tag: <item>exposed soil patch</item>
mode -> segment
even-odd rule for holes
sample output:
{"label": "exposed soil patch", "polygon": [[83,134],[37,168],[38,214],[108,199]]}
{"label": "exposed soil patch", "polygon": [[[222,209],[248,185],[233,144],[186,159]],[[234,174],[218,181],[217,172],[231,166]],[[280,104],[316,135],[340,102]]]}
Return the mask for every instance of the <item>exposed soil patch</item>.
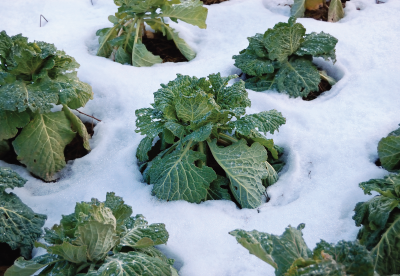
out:
{"label": "exposed soil patch", "polygon": [[378,158],[375,162],[375,164],[376,166],[381,167],[382,165],[380,159]]}
{"label": "exposed soil patch", "polygon": [[[329,6],[331,2],[329,0],[329,2],[327,1],[326,5],[324,5],[320,8],[316,10],[308,10],[306,9],[304,18],[305,17],[308,18],[312,18],[317,20],[326,21],[328,20],[328,14]],[[346,0],[341,0],[343,8],[345,8],[345,6]]]}
{"label": "exposed soil patch", "polygon": [[164,62],[184,62],[188,61],[179,50],[176,46],[173,40],[168,40],[166,36],[164,36],[160,33],[154,33],[154,37],[151,38],[144,36],[141,42],[146,46],[147,50],[154,54],[160,56]]}
{"label": "exposed soil patch", "polygon": [[[64,150],[65,160],[67,162],[79,158],[83,157],[89,153],[83,146],[83,139],[77,133],[75,137],[71,142],[71,143],[66,146]],[[10,146],[10,150],[0,159],[10,164],[14,164],[19,165],[26,167],[24,164],[20,163],[17,159],[17,155],[13,149],[11,144],[21,131],[20,128],[17,136],[9,140],[8,139]],[[90,136],[93,136],[95,124],[89,123],[84,123],[85,126]],[[35,174],[30,174],[35,177],[38,178]],[[0,267],[1,265],[1,259],[0,260]],[[56,182],[55,180],[50,182]],[[1,254],[0,257],[1,258]],[[0,275],[1,276],[1,272]]]}
{"label": "exposed soil patch", "polygon": [[19,257],[20,257],[20,251],[19,249],[13,250],[11,248],[7,243],[0,243],[0,276],[3,276],[5,272],[9,267],[13,265],[14,261]]}
{"label": "exposed soil patch", "polygon": [[217,4],[225,1],[229,1],[227,0],[200,0],[202,1],[204,5],[208,5]]}
{"label": "exposed soil patch", "polygon": [[302,99],[306,101],[310,101],[315,99],[324,92],[329,90],[331,89],[331,85],[326,80],[322,79],[318,86],[319,88],[319,90],[314,92],[310,92],[307,97],[303,97]]}

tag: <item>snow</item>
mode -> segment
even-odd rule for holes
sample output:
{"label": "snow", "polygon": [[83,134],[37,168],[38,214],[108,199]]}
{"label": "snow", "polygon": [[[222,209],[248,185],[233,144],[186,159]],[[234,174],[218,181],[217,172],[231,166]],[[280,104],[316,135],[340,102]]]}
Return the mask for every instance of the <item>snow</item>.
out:
{"label": "snow", "polygon": [[[175,258],[181,276],[226,275],[274,275],[273,268],[249,253],[227,232],[239,228],[281,234],[288,225],[296,226],[303,222],[307,225],[303,231],[305,240],[311,249],[321,238],[330,242],[355,239],[358,229],[351,218],[355,204],[369,199],[357,185],[361,182],[385,176],[387,172],[373,164],[377,157],[377,142],[400,124],[399,31],[400,0],[390,0],[378,5],[372,0],[358,0],[347,2],[346,17],[337,23],[318,22],[312,19],[299,19],[309,33],[323,31],[340,39],[337,48],[337,63],[333,65],[321,60],[316,61],[331,75],[340,80],[332,89],[313,101],[308,102],[271,91],[263,93],[248,91],[253,106],[248,109],[248,114],[276,108],[286,117],[287,123],[273,137],[276,144],[284,147],[287,164],[277,183],[267,190],[272,199],[258,210],[238,209],[232,201],[209,201],[199,204],[193,204],[182,201],[162,202],[151,196],[151,186],[144,183],[138,169],[135,150],[142,137],[135,133],[135,110],[153,103],[153,93],[163,84],[175,78],[176,73],[200,77],[219,72],[223,76],[240,72],[233,64],[232,56],[249,45],[246,37],[265,32],[277,23],[288,20],[290,0],[232,0],[208,7],[207,29],[203,30],[183,22],[171,24],[197,53],[197,57],[189,63],[164,63],[146,69],[119,64],[95,55],[97,44],[96,30],[112,25],[106,18],[117,10],[112,0],[79,0],[1,0],[0,5],[0,30],[6,30],[8,35],[22,34],[30,39],[49,42],[64,50],[81,64],[78,74],[79,78],[93,87],[94,97],[82,111],[103,120],[95,128],[95,134],[90,143],[93,150],[90,154],[69,164],[61,173],[61,179],[55,183],[45,183],[32,177],[23,167],[0,162],[0,166],[10,167],[29,180],[25,187],[13,191],[36,212],[48,215],[45,227],[50,227],[61,219],[61,215],[72,213],[76,201],[87,201],[94,197],[104,201],[106,192],[113,191],[131,205],[135,214],[143,214],[150,223],[164,222],[170,235],[167,246],[159,246],[169,257]],[[48,21],[40,29],[38,20],[41,13]]]}

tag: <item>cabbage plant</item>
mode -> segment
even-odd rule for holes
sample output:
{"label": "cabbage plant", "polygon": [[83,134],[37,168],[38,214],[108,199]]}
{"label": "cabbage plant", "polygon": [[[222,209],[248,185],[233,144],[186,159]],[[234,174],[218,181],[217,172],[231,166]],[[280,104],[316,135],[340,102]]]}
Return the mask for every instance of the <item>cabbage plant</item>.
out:
{"label": "cabbage plant", "polygon": [[85,276],[140,275],[178,276],[176,269],[172,267],[174,260],[168,258],[154,246],[167,243],[169,236],[163,223],[149,224],[142,215],[132,216],[132,208],[124,203],[123,199],[112,193],[107,193],[105,203],[93,198],[90,202],[82,202],[76,204],[74,213],[62,217],[59,225],[55,225],[50,229],[45,229],[44,239],[46,243],[35,242],[35,246],[44,248],[47,253],[28,261],[21,257],[15,261],[14,265],[6,271],[5,276],[18,276],[31,275],[43,268],[39,275],[56,275],[71,276],[80,275]]}
{"label": "cabbage plant", "polygon": [[42,234],[42,228],[48,216],[36,213],[21,201],[18,196],[13,193],[8,193],[4,191],[7,189],[11,189],[23,187],[27,181],[12,170],[8,168],[0,167],[0,228],[1,232],[0,239],[0,243],[7,243],[13,251],[14,250],[19,249],[22,256],[30,260],[32,250],[34,243]]}
{"label": "cabbage plant", "polygon": [[245,49],[241,51],[239,55],[234,55],[235,62],[235,66],[242,70],[243,73],[247,74],[246,88],[256,91],[261,91],[277,89],[280,92],[286,93],[291,97],[306,97],[311,92],[319,90],[318,86],[322,79],[328,81],[331,85],[335,84],[335,80],[327,75],[324,71],[319,71],[312,61],[316,57],[321,57],[327,60],[331,60],[334,64],[336,60],[335,47],[338,40],[332,36],[323,32],[317,33],[305,34],[306,30],[301,23],[296,23],[296,18],[290,17],[288,23],[279,22],[272,29],[268,29],[264,34],[258,34],[248,38],[249,42],[249,46]]}
{"label": "cabbage plant", "polygon": [[379,141],[378,148],[378,155],[383,168],[389,171],[400,171],[400,128],[390,133],[387,137],[383,138]]}
{"label": "cabbage plant", "polygon": [[287,121],[280,112],[273,110],[247,115],[245,109],[251,105],[247,92],[241,80],[228,87],[228,82],[238,76],[221,77],[219,73],[209,75],[208,78],[198,78],[178,74],[177,78],[165,85],[154,94],[154,102],[151,108],[136,109],[136,132],[145,135],[138,147],[136,155],[145,181],[154,185],[152,193],[161,200],[184,200],[197,203],[207,200],[216,199],[234,200],[243,208],[257,208],[262,202],[262,196],[268,186],[276,182],[278,177],[277,173],[284,164],[279,158],[283,152],[282,148],[275,146],[272,139],[268,139],[262,134],[273,133]]}
{"label": "cabbage plant", "polygon": [[99,56],[106,57],[122,64],[130,64],[137,67],[146,66],[151,66],[157,63],[161,63],[162,59],[148,51],[142,41],[142,39],[146,34],[145,26],[148,25],[156,32],[162,33],[169,40],[173,40],[176,46],[183,55],[190,61],[196,56],[195,52],[190,47],[183,39],[179,37],[178,33],[165,22],[165,18],[169,18],[178,24],[178,19],[185,22],[202,28],[206,28],[206,19],[208,11],[200,0],[188,0],[181,3],[180,0],[114,0],[114,3],[119,6],[118,10],[115,14],[108,17],[109,21],[115,25],[111,28],[104,28],[97,31],[96,34],[99,38],[99,48],[97,54]]}
{"label": "cabbage plant", "polygon": [[336,244],[332,244],[322,240],[317,244],[313,251],[309,249],[304,240],[302,231],[306,224],[301,224],[296,228],[288,226],[283,234],[279,236],[262,232],[258,232],[257,230],[249,231],[238,229],[230,232],[242,246],[246,248],[249,252],[275,268],[275,276],[296,276],[303,275],[326,276],[330,275],[335,276],[343,276],[347,275],[362,276],[374,276],[373,258],[367,249],[362,245],[357,242],[340,241]]}
{"label": "cabbage plant", "polygon": [[[10,37],[3,30],[0,34],[0,158],[8,150],[14,149],[18,156],[18,160],[27,167],[29,171],[43,179],[49,181],[53,179],[53,174],[65,167],[64,149],[66,145],[70,143],[77,133],[83,138],[85,149],[90,150],[88,139],[89,135],[81,120],[70,110],[83,107],[92,96],[92,90],[89,85],[79,80],[76,70],[79,66],[73,57],[66,55],[64,51],[57,50],[54,45],[44,42],[28,42],[28,39],[20,34]],[[62,111],[52,112],[52,108],[56,105],[62,106]]]}

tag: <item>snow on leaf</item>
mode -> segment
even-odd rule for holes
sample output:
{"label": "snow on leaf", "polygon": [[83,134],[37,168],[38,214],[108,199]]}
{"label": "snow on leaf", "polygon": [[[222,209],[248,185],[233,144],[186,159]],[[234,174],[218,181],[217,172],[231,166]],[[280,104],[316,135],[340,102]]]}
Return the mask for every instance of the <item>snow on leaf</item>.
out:
{"label": "snow on leaf", "polygon": [[208,188],[211,182],[217,177],[215,172],[210,168],[206,166],[199,168],[194,165],[194,161],[206,158],[203,154],[189,150],[191,142],[188,142],[186,148],[177,149],[163,158],[155,161],[150,172],[150,183],[154,185],[152,192],[155,195],[159,198],[165,200],[184,200],[191,202],[199,203],[206,197]]}
{"label": "snow on leaf", "polygon": [[230,123],[236,128],[236,132],[247,136],[251,134],[253,130],[257,130],[265,134],[269,131],[272,135],[276,130],[278,130],[280,126],[286,123],[286,119],[282,115],[281,113],[275,110],[268,111],[264,111],[256,114],[246,115],[235,121]]}
{"label": "snow on leaf", "polygon": [[19,257],[10,268],[6,271],[4,275],[7,276],[30,276],[40,269],[47,266],[63,260],[59,257],[54,255],[49,254],[45,254],[40,256],[36,257],[31,260],[26,260],[22,257]]}
{"label": "snow on leaf", "polygon": [[272,61],[267,58],[261,58],[257,56],[250,54],[246,52],[239,55],[235,55],[234,54],[233,59],[235,59],[235,63],[234,65],[242,70],[242,72],[251,76],[262,76],[263,74],[272,73],[274,72],[274,67]]}
{"label": "snow on leaf", "polygon": [[[2,235],[0,235],[0,242],[6,243],[14,250],[20,248],[21,255],[28,259],[31,258],[31,252],[34,242],[39,238],[42,233],[41,227],[42,228],[48,216],[35,213],[26,205],[13,193],[8,194],[4,192],[0,194],[0,228]],[[2,169],[2,175],[5,170]],[[2,176],[1,180],[5,180]]]}
{"label": "snow on leaf", "polygon": [[305,35],[304,40],[298,49],[295,53],[297,56],[311,55],[314,57],[322,57],[326,60],[332,59],[331,60],[334,64],[336,60],[335,47],[338,41],[339,40],[329,34],[323,32],[319,33],[313,33]]}
{"label": "snow on leaf", "polygon": [[267,159],[267,152],[264,147],[257,143],[253,143],[250,148],[246,145],[246,141],[243,139],[238,142],[223,148],[219,148],[216,143],[216,138],[213,141],[207,142],[212,154],[215,159],[225,172],[230,181],[230,189],[242,208],[255,208],[261,205],[261,198],[265,189],[262,184],[262,180],[268,176],[268,171],[267,171],[264,163]]}
{"label": "snow on leaf", "polygon": [[136,121],[137,133],[141,133],[142,135],[146,135],[150,138],[153,138],[163,131],[164,126],[164,122],[160,120],[163,118],[161,113],[156,110],[151,108],[143,108],[135,111],[135,114],[137,118]]}
{"label": "snow on leaf", "polygon": [[23,187],[27,181],[27,180],[23,178],[18,174],[12,170],[8,168],[0,167],[0,192],[3,192],[7,189],[13,189],[16,187]]}
{"label": "snow on leaf", "polygon": [[83,141],[83,145],[86,150],[90,151],[91,149],[89,143],[90,135],[89,135],[85,126],[82,122],[68,107],[64,105],[62,110],[70,121],[71,122],[72,130],[75,131],[82,137]]}
{"label": "snow on leaf", "polygon": [[62,111],[58,112],[43,114],[36,114],[31,122],[27,125],[13,142],[14,148],[20,162],[27,166],[30,171],[47,181],[52,180],[52,176],[66,165],[64,155],[64,149],[66,145],[70,143],[76,134],[70,129],[70,122]]}
{"label": "snow on leaf", "polygon": [[130,252],[126,253],[118,253],[113,256],[107,257],[103,265],[100,267],[95,275],[100,276],[111,276],[115,275],[122,276],[158,275],[167,276],[172,276],[170,265],[164,262],[157,258],[151,257],[145,254],[138,252]]}
{"label": "snow on leaf", "polygon": [[205,29],[207,26],[205,22],[207,17],[208,9],[203,6],[203,2],[199,0],[188,0],[181,3],[182,4],[174,5],[166,5],[161,7],[161,17],[170,17],[175,21],[178,19],[190,24],[197,26],[203,29]]}
{"label": "snow on leaf", "polygon": [[395,132],[391,133],[387,136],[388,137],[383,138],[379,141],[378,148],[378,155],[380,159],[382,166],[386,169],[390,171],[394,171],[400,169],[400,135]]}

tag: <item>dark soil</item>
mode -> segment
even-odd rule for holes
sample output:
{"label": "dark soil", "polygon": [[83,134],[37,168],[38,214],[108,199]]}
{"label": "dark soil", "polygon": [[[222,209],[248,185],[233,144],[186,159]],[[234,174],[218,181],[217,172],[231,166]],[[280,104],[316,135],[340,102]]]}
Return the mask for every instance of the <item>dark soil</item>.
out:
{"label": "dark soil", "polygon": [[329,90],[331,89],[331,85],[326,80],[322,79],[318,86],[319,87],[319,91],[314,92],[310,92],[307,97],[303,97],[302,99],[306,101],[310,101],[315,99],[324,92]]}
{"label": "dark soil", "polygon": [[[64,150],[65,161],[67,162],[71,160],[76,160],[74,159],[80,158],[88,154],[89,152],[83,146],[83,138],[79,135],[77,134],[70,144],[67,145]],[[94,129],[93,131],[95,125],[91,123],[84,123],[85,126],[89,135],[93,137],[94,131]]]}
{"label": "dark soil", "polygon": [[149,38],[145,36],[143,37],[142,42],[150,52],[161,57],[163,62],[184,62],[188,61],[179,50],[176,46],[173,40],[168,40],[166,36],[164,36],[160,33],[154,33],[154,38]]}
{"label": "dark soil", "polygon": [[217,4],[225,1],[229,1],[227,0],[200,0],[202,1],[204,5],[208,5]]}
{"label": "dark soil", "polygon": [[[83,146],[83,139],[77,134],[70,144],[67,145],[64,150],[65,160],[67,162],[79,158],[83,157],[89,153]],[[0,159],[10,164],[14,164],[19,165],[26,167],[24,164],[20,163],[17,159],[17,155],[11,146],[11,150],[4,156]],[[94,132],[94,128],[95,124],[89,123],[84,123],[85,126],[90,136],[93,136]],[[16,138],[21,131],[21,129],[19,129],[17,136],[13,138],[9,140],[10,146],[12,141]],[[36,175],[32,174],[31,175],[38,178]],[[0,260],[0,267],[1,265],[1,259]],[[55,182],[54,180],[50,182]],[[0,257],[1,258],[1,254]]]}
{"label": "dark soil", "polygon": [[378,158],[375,162],[375,164],[376,166],[381,167],[382,165],[380,159]]}
{"label": "dark soil", "polygon": [[[323,6],[317,10],[306,10],[305,13],[305,17],[308,18],[312,18],[317,20],[326,21],[328,20],[328,13],[330,2],[327,1],[327,6]],[[346,0],[341,0],[343,8],[345,8],[346,3],[345,5]]]}
{"label": "dark soil", "polygon": [[0,276],[3,276],[5,272],[14,262],[19,256],[20,258],[20,251],[19,249],[13,250],[11,248],[7,243],[0,243]]}

